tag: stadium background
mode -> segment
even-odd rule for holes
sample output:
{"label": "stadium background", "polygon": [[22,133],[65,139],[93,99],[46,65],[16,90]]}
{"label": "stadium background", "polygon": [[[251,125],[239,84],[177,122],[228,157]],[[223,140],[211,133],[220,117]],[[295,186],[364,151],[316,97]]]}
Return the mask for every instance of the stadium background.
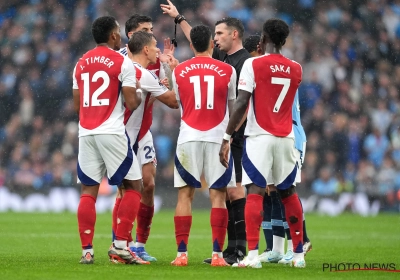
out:
{"label": "stadium background", "polygon": [[[277,17],[284,19],[291,27],[290,37],[284,48],[285,55],[301,63],[304,71],[303,83],[299,89],[303,123],[308,139],[302,182],[298,189],[305,203],[306,211],[316,210],[333,215],[348,210],[366,215],[384,211],[399,211],[400,207],[400,64],[400,0],[378,0],[325,0],[241,0],[189,1],[177,0],[173,2],[192,25],[203,23],[213,27],[217,20],[227,15],[241,19],[245,25],[245,38],[260,31],[261,24],[266,18]],[[0,2],[0,211],[12,210],[74,210],[79,188],[76,184],[77,132],[77,117],[72,107],[71,74],[75,63],[82,54],[95,46],[90,31],[91,22],[98,16],[109,14],[117,17],[124,35],[124,22],[133,13],[149,14],[154,19],[154,33],[160,43],[164,37],[172,37],[174,28],[173,20],[162,14],[158,1],[54,0],[34,0],[26,1],[10,0]],[[173,207],[177,193],[172,189],[174,149],[179,128],[179,112],[157,103],[154,110],[153,132],[158,160],[157,191],[163,207]],[[178,27],[178,47],[174,55],[181,61],[193,56],[188,43]],[[98,209],[108,210],[112,202],[112,188],[104,185],[103,200],[99,201]],[[206,195],[197,195],[197,207],[207,206]]]}

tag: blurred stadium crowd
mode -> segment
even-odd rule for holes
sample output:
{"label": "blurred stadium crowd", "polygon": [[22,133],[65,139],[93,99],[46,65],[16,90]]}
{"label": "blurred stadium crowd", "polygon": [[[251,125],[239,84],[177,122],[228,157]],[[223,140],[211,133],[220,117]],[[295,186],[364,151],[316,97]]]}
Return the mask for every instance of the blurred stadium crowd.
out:
{"label": "blurred stadium crowd", "polygon": [[[308,138],[302,184],[298,191],[303,195],[336,196],[344,192],[364,192],[372,200],[378,199],[385,210],[399,209],[400,195],[400,0],[320,0],[207,0],[191,1],[175,0],[174,3],[192,25],[202,23],[212,26],[219,19],[225,16],[237,17],[244,22],[246,30],[245,37],[257,33],[265,19],[275,17],[283,18],[291,27],[290,39],[285,45],[284,54],[303,65],[304,76],[300,91],[302,119]],[[160,1],[119,0],[9,0],[0,2],[0,185],[18,192],[46,191],[55,186],[76,186],[77,130],[77,117],[73,110],[71,77],[74,64],[81,55],[94,46],[90,31],[92,20],[100,15],[109,14],[118,18],[123,35],[125,21],[133,12],[149,15],[154,19],[154,33],[160,42],[167,37],[173,37],[174,25],[170,18],[161,14]],[[157,188],[172,187],[174,150],[179,127],[179,113],[157,103],[154,110],[153,132],[158,160]],[[176,57],[181,61],[193,56],[188,43],[178,27]]]}

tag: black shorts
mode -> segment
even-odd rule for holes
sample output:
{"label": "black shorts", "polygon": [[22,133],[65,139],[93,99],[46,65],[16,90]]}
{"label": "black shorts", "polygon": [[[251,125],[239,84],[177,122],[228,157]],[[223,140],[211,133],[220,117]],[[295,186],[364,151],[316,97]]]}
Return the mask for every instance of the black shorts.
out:
{"label": "black shorts", "polygon": [[235,171],[236,177],[236,183],[240,183],[242,180],[242,161],[243,149],[243,145],[244,141],[242,137],[235,137],[232,142],[231,145],[231,153],[233,158]]}

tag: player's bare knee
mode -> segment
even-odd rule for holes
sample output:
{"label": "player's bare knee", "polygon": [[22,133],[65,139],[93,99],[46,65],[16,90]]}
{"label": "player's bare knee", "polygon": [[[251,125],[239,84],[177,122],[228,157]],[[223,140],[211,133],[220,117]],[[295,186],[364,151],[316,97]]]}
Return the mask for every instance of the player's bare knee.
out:
{"label": "player's bare knee", "polygon": [[225,197],[226,192],[226,188],[221,188],[219,189],[209,189],[210,200],[213,208],[226,208],[226,195]]}
{"label": "player's bare knee", "polygon": [[248,184],[250,185],[246,185],[248,195],[249,194],[257,194],[263,196],[264,196],[265,192],[265,188],[260,187],[254,184]]}
{"label": "player's bare knee", "polygon": [[117,198],[122,198],[124,194],[125,189],[124,189],[123,185],[122,185],[118,187],[117,192]]}
{"label": "player's bare knee", "polygon": [[194,197],[195,189],[194,187],[187,186],[179,188],[178,195],[178,200],[189,200],[190,202],[192,201]]}
{"label": "player's bare knee", "polygon": [[227,194],[229,198],[230,201],[232,201],[240,199],[245,197],[245,190],[243,186],[241,185],[235,187],[237,188],[227,188]]}
{"label": "player's bare knee", "polygon": [[141,200],[145,205],[152,206],[154,203],[154,185],[152,189],[152,187],[144,186],[142,193],[142,197]]}
{"label": "player's bare knee", "polygon": [[141,181],[142,180],[124,180],[124,189],[127,190],[134,190],[138,192],[142,193],[143,189],[143,185]]}
{"label": "player's bare knee", "polygon": [[274,185],[268,185],[268,188],[270,192],[272,192],[277,191],[277,187]]}
{"label": "player's bare knee", "polygon": [[282,199],[286,198],[296,193],[295,186],[292,185],[292,186],[287,189],[283,190],[278,190],[279,194],[281,198]]}
{"label": "player's bare knee", "polygon": [[146,181],[143,181],[143,192],[147,192],[154,193],[155,189],[155,185],[154,180],[150,180]]}
{"label": "player's bare knee", "polygon": [[87,186],[82,184],[81,187],[81,194],[83,195],[87,194],[86,195],[94,196],[93,197],[97,198],[99,187],[99,185],[95,186]]}

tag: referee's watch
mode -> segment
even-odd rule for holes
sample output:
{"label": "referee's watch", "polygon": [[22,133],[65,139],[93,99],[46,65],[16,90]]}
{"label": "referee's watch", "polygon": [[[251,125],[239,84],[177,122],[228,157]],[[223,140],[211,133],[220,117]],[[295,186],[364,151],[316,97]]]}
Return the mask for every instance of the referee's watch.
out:
{"label": "referee's watch", "polygon": [[183,16],[184,15],[178,14],[175,18],[174,20],[175,24],[179,24],[183,21],[187,19]]}

